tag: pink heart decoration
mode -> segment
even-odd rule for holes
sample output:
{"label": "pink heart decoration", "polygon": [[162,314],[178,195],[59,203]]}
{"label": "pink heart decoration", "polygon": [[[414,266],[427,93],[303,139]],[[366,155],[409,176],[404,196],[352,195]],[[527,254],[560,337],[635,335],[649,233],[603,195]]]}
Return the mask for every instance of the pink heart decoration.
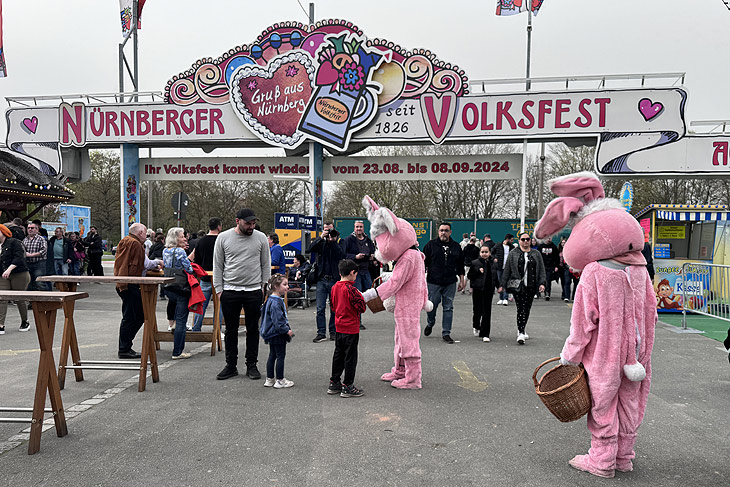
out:
{"label": "pink heart decoration", "polygon": [[273,59],[264,67],[253,65],[245,65],[235,71],[231,85],[231,101],[239,117],[248,128],[261,139],[284,147],[295,147],[301,142],[303,134],[297,131],[299,121],[312,94],[312,84],[314,76],[314,67],[310,57],[303,51],[295,51]]}
{"label": "pink heart decoration", "polygon": [[35,115],[31,118],[25,118],[22,122],[23,125],[30,133],[35,134],[38,124],[38,119]]}
{"label": "pink heart decoration", "polygon": [[640,100],[638,107],[639,111],[647,122],[653,119],[662,113],[665,106],[660,102],[653,103],[649,98],[644,98]]}
{"label": "pink heart decoration", "polygon": [[326,86],[331,85],[337,82],[339,78],[339,71],[335,69],[330,61],[326,61],[322,63],[318,69],[316,79],[316,85],[321,86]]}

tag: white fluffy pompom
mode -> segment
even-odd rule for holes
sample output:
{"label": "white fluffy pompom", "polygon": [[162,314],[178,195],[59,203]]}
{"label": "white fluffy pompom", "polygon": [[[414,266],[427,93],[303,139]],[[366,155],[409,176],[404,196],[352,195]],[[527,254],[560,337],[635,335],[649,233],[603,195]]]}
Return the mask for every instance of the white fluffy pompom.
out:
{"label": "white fluffy pompom", "polygon": [[430,300],[426,300],[425,305],[424,303],[423,309],[427,312],[429,312],[433,310],[434,306],[433,304]]}
{"label": "white fluffy pompom", "polygon": [[623,366],[624,374],[630,381],[637,382],[642,381],[646,376],[646,371],[643,365],[639,362],[632,364],[626,364]]}

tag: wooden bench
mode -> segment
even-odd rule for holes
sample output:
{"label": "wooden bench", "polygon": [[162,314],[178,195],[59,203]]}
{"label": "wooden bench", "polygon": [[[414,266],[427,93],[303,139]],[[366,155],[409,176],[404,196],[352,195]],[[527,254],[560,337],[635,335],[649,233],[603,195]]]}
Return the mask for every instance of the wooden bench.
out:
{"label": "wooden bench", "polygon": [[[68,432],[52,350],[57,310],[63,307],[67,317],[73,313],[73,306],[66,312],[66,306],[73,303],[78,299],[86,298],[89,294],[82,292],[58,292],[0,291],[0,301],[30,302],[32,306],[40,349],[40,354],[33,407],[29,408],[9,407],[0,407],[1,412],[32,412],[31,418],[0,418],[0,422],[18,422],[31,424],[28,454],[33,454],[39,451],[45,412],[52,413],[58,438],[66,436]],[[45,408],[47,392],[50,399],[51,407]]]}
{"label": "wooden bench", "polygon": [[[65,377],[67,368],[74,370],[77,383],[84,380],[82,369],[125,370],[139,370],[139,379],[138,392],[146,390],[146,377],[148,362],[152,375],[153,383],[159,382],[159,375],[154,338],[157,326],[156,321],[156,314],[157,292],[159,284],[171,283],[175,278],[155,277],[108,276],[73,276],[52,275],[39,277],[36,281],[47,282],[53,282],[60,291],[71,292],[76,291],[78,283],[127,284],[136,284],[140,286],[144,318],[144,326],[140,366],[133,365],[129,360],[107,361],[81,361],[77,337],[73,317],[74,305],[73,301],[63,304],[65,316],[59,364],[58,382],[61,389],[65,387]],[[67,365],[69,350],[72,358],[73,365]]]}

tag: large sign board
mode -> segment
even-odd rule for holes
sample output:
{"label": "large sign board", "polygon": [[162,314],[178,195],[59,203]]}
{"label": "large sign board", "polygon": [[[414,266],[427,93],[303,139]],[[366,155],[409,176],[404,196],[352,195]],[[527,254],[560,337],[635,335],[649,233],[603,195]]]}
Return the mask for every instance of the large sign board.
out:
{"label": "large sign board", "polygon": [[730,137],[688,136],[684,117],[687,94],[682,88],[531,92],[491,95],[470,95],[465,71],[424,49],[407,49],[384,39],[368,38],[355,24],[342,20],[329,20],[310,25],[292,22],[274,23],[251,43],[228,50],[216,58],[204,58],[170,79],[165,88],[163,102],[129,104],[65,102],[56,107],[25,107],[8,109],[8,148],[34,158],[44,171],[54,174],[62,171],[60,149],[64,147],[117,147],[123,143],[146,147],[191,144],[246,147],[267,145],[292,149],[306,142],[320,142],[336,155],[356,143],[361,145],[514,142],[532,138],[562,140],[595,138],[597,146],[595,160],[596,170],[603,175],[729,174]]}
{"label": "large sign board", "polygon": [[386,157],[333,157],[324,167],[324,177],[328,180],[344,181],[351,180],[456,180],[515,179],[521,178],[522,164],[522,154],[493,154],[480,156],[408,156]]}

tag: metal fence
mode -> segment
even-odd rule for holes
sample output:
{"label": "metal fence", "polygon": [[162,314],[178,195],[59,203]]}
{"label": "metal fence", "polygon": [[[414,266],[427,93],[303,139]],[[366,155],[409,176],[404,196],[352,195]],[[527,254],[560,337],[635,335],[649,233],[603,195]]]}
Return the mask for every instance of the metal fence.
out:
{"label": "metal fence", "polygon": [[701,263],[684,263],[682,267],[682,275],[675,285],[675,293],[682,295],[682,328],[687,330],[686,317],[687,311],[694,313],[711,317],[730,322],[730,266]]}

